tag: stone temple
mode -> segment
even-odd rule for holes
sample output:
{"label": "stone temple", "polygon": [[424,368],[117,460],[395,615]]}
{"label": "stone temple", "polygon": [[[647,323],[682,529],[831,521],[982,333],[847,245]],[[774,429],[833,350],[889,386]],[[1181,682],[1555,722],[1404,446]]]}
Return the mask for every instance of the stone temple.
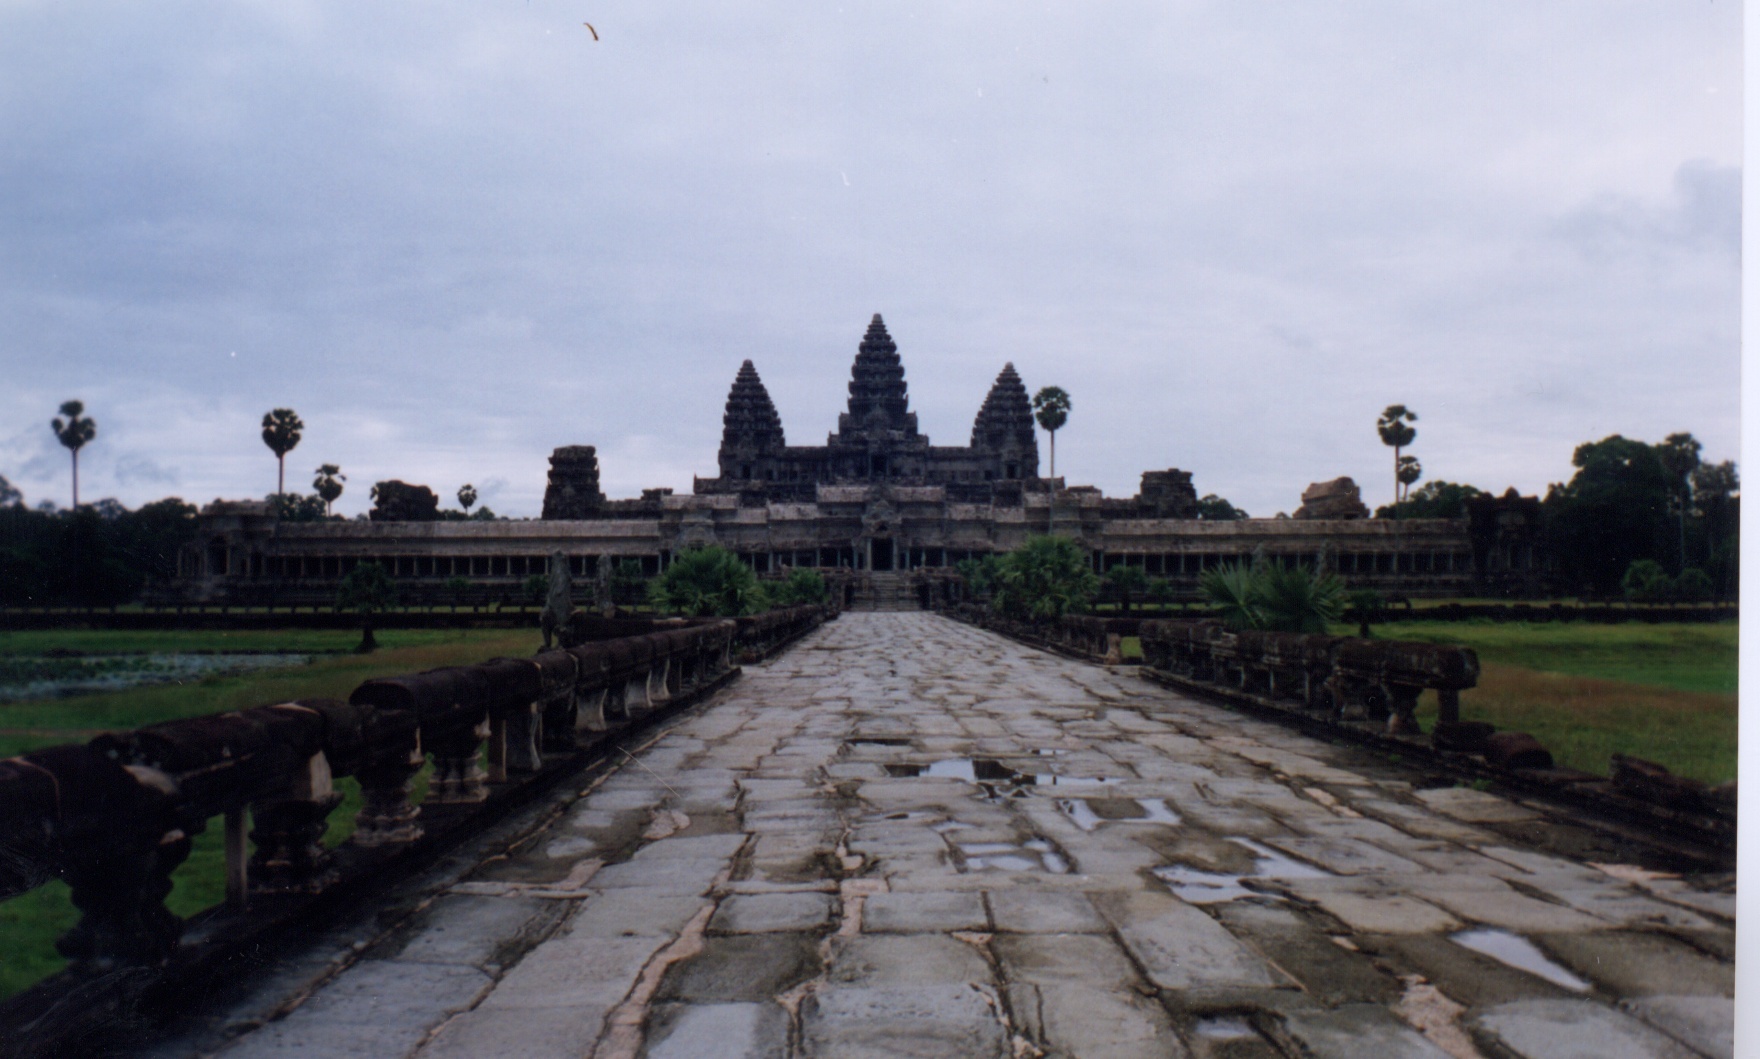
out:
{"label": "stone temple", "polygon": [[823,446],[792,446],[754,363],[740,364],[727,399],[715,477],[696,478],[691,496],[653,488],[634,499],[608,499],[600,488],[596,449],[587,445],[560,447],[552,454],[542,516],[537,520],[280,522],[261,501],[217,501],[203,510],[198,539],[180,558],[181,596],[204,601],[319,603],[333,599],[336,581],[357,563],[378,560],[404,584],[406,601],[445,600],[447,582],[460,577],[491,593],[512,594],[558,550],[568,557],[577,579],[594,577],[609,561],[637,560],[652,575],[684,549],[715,543],[739,553],[762,575],[802,566],[839,571],[852,600],[922,600],[959,560],[1015,549],[1031,535],[1053,532],[1078,540],[1100,572],[1117,563],[1137,564],[1151,577],[1167,577],[1181,597],[1195,598],[1203,569],[1256,556],[1329,566],[1353,586],[1406,596],[1527,595],[1538,592],[1545,565],[1538,547],[1539,501],[1514,495],[1476,498],[1461,519],[1370,519],[1353,482],[1345,478],[1307,487],[1295,517],[1201,520],[1190,472],[1177,469],[1143,471],[1138,494],[1123,499],[1042,475],[1028,388],[1011,363],[1003,366],[976,412],[968,446],[935,446],[918,428],[897,346],[877,313],[858,346],[850,374],[848,403]]}

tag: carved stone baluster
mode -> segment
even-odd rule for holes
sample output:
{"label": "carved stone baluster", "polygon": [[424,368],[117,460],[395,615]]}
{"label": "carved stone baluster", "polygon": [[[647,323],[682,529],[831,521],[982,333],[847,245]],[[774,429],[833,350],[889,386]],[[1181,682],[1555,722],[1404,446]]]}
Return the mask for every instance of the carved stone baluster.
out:
{"label": "carved stone baluster", "polygon": [[163,902],[172,890],[171,874],[189,855],[193,841],[184,830],[174,829],[151,841],[131,841],[130,836],[115,836],[113,842],[95,842],[64,857],[64,878],[71,888],[71,902],[83,913],[78,923],[54,943],[58,952],[83,970],[103,971],[125,964],[157,963],[173,951],[183,930],[183,921],[166,909]]}
{"label": "carved stone baluster", "polygon": [[546,744],[547,727],[539,703],[532,702],[505,711],[502,717],[504,730],[505,770],[512,772],[535,772],[543,769],[540,746]]}
{"label": "carved stone baluster", "polygon": [[357,845],[372,846],[413,841],[421,837],[424,831],[417,821],[421,809],[409,799],[410,781],[423,765],[423,755],[419,734],[413,739],[409,753],[372,763],[355,774],[362,787],[363,807],[357,815],[357,828],[351,840]]}
{"label": "carved stone baluster", "polygon": [[488,796],[487,775],[478,760],[481,745],[490,735],[486,716],[477,726],[435,737],[432,742],[434,768],[426,800],[435,804],[465,804],[483,801]]}
{"label": "carved stone baluster", "polygon": [[286,787],[252,804],[252,829],[249,836],[256,850],[249,863],[250,892],[258,893],[316,893],[335,880],[334,855],[322,845],[329,814],[342,802],[342,795],[334,790],[331,768],[323,752],[314,755],[292,777]]}

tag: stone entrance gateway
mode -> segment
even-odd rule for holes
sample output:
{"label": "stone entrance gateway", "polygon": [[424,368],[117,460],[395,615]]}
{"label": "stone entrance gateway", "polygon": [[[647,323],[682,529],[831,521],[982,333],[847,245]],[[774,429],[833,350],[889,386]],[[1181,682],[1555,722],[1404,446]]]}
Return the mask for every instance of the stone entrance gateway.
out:
{"label": "stone entrance gateway", "polygon": [[933,614],[845,614],[687,715],[613,773],[583,781],[554,807],[482,846],[494,856],[445,864],[384,912],[332,930],[154,1056],[609,1057],[801,1056],[1383,1058],[1732,1055],[1733,895],[1639,869],[1617,845],[1485,791],[1426,787],[1423,774],[1164,690],[1131,673],[1050,656]]}

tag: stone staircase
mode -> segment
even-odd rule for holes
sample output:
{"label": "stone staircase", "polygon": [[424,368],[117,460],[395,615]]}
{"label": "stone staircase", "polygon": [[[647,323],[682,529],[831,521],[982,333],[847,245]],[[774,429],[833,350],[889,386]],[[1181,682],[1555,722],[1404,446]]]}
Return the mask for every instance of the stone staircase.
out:
{"label": "stone staircase", "polygon": [[857,583],[854,599],[849,609],[867,611],[916,611],[921,609],[917,593],[907,572],[892,571],[888,572],[871,572],[862,580]]}

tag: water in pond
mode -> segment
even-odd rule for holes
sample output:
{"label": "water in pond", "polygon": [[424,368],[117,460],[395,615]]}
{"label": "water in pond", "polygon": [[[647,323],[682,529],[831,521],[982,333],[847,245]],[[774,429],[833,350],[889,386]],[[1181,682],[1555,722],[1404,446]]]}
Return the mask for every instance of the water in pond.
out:
{"label": "water in pond", "polygon": [[1587,992],[1591,985],[1548,958],[1527,939],[1509,932],[1492,928],[1477,928],[1451,935],[1450,939],[1459,945],[1497,960],[1506,965],[1536,976],[1572,991]]}
{"label": "water in pond", "polygon": [[313,656],[301,653],[158,653],[115,655],[81,655],[73,657],[0,656],[0,703],[101,693],[154,684],[194,682],[207,677],[307,664]]}
{"label": "water in pond", "polygon": [[1235,836],[1227,839],[1255,853],[1255,867],[1247,873],[1233,874],[1206,872],[1180,865],[1172,865],[1154,869],[1153,874],[1167,884],[1174,894],[1189,903],[1198,904],[1220,903],[1247,897],[1263,897],[1279,899],[1278,895],[1258,892],[1243,885],[1242,880],[1248,878],[1292,879],[1330,877],[1331,873],[1317,867],[1298,861],[1248,838]]}

